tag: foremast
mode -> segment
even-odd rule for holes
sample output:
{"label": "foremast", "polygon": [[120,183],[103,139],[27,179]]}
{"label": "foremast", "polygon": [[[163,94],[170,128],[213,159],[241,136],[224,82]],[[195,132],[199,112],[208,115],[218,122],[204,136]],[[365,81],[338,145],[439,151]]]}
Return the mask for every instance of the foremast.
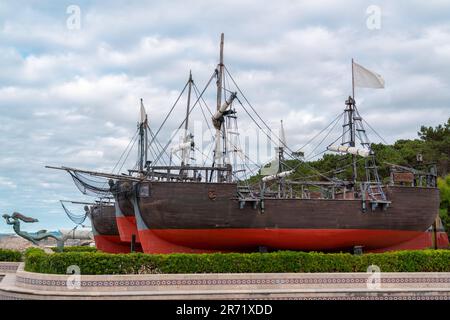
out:
{"label": "foremast", "polygon": [[141,97],[140,104],[140,117],[141,115],[140,121],[138,125],[139,129],[139,139],[138,160],[139,158],[138,165],[138,170],[141,175],[143,175],[148,161],[148,136],[147,132],[148,120],[143,101]]}

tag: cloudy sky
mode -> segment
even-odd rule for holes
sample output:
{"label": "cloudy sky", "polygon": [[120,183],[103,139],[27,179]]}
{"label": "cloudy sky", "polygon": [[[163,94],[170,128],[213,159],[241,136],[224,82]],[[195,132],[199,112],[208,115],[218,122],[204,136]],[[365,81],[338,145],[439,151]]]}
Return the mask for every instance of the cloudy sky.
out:
{"label": "cloudy sky", "polygon": [[[39,218],[41,222],[26,229],[72,227],[60,206],[58,199],[90,200],[78,192],[67,173],[45,169],[44,165],[62,165],[109,171],[113,168],[136,129],[140,98],[144,99],[152,127],[157,128],[183,87],[190,69],[199,88],[203,87],[214,69],[218,58],[218,43],[221,31],[225,33],[225,63],[253,105],[273,128],[283,119],[289,145],[299,148],[340,113],[345,99],[351,92],[351,58],[382,75],[386,83],[385,90],[357,89],[356,96],[360,111],[368,122],[389,142],[402,138],[415,138],[420,125],[433,126],[446,121],[450,114],[450,1],[288,1],[203,1],[84,1],[2,0],[0,4],[0,208],[1,214],[16,211]],[[10,228],[0,222],[0,232],[9,232]],[[249,127],[249,120],[244,117],[242,127]],[[380,141],[372,135],[374,143]]]}

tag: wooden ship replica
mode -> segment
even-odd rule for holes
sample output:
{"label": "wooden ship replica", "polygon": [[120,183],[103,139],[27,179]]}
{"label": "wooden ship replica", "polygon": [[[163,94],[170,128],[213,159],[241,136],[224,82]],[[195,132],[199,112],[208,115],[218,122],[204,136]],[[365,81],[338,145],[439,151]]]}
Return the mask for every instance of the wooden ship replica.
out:
{"label": "wooden ship replica", "polygon": [[[74,230],[80,226],[84,227],[83,224],[87,218],[91,223],[91,227],[97,249],[104,252],[117,253],[142,252],[140,245],[130,241],[123,241],[120,236],[116,220],[116,216],[114,203],[107,199],[103,198],[94,202],[71,201],[65,200],[60,200],[62,207],[71,221],[72,220],[76,225]],[[82,214],[74,213],[73,209],[69,208],[68,204],[77,205],[83,205],[83,210]]]}
{"label": "wooden ship replica", "polygon": [[[261,130],[270,130],[239,88],[223,62],[224,37],[222,33],[220,48],[220,60],[203,91],[198,90],[191,75],[182,92],[187,91],[186,114],[178,129],[184,128],[186,132],[182,143],[168,150],[174,136],[164,145],[158,141],[158,134],[173,111],[173,106],[156,134],[149,128],[147,116],[141,99],[141,120],[137,128],[138,156],[137,166],[126,173],[105,173],[65,167],[49,167],[67,171],[83,193],[91,193],[98,196],[109,196],[114,199],[114,204],[96,204],[88,210],[98,234],[115,235],[119,249],[109,248],[104,251],[120,252],[120,244],[141,248],[146,253],[203,252],[245,252],[275,250],[347,251],[359,247],[371,252],[402,249],[417,249],[448,246],[448,240],[444,231],[437,226],[439,199],[435,172],[421,171],[393,165],[389,182],[385,183],[379,176],[377,164],[353,95],[345,101],[343,132],[340,143],[328,145],[328,151],[351,155],[352,179],[340,179],[316,171],[318,179],[294,178],[297,168],[309,164],[286,145],[283,131],[276,139],[277,157],[267,171],[263,167],[256,179],[250,179],[246,165],[236,166],[236,156],[247,157],[238,144],[237,120],[238,108],[245,111]],[[214,79],[216,84],[215,112],[210,112],[215,141],[210,165],[193,164],[193,154],[198,147],[188,131],[191,111],[205,101],[202,96]],[[365,176],[357,176],[357,164],[364,162]],[[295,159],[296,167],[288,166],[287,157]],[[235,91],[225,87],[232,82]],[[192,92],[196,93],[196,101],[191,101]],[[170,163],[162,164],[164,158]]]}

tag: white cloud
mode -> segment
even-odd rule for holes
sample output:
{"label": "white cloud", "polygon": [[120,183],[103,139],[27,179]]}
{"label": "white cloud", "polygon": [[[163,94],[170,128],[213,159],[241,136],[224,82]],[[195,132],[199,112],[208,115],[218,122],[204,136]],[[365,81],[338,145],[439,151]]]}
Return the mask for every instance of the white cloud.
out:
{"label": "white cloud", "polygon": [[12,181],[8,178],[6,177],[1,177],[0,175],[0,188],[11,188],[13,189],[17,188],[17,185]]}

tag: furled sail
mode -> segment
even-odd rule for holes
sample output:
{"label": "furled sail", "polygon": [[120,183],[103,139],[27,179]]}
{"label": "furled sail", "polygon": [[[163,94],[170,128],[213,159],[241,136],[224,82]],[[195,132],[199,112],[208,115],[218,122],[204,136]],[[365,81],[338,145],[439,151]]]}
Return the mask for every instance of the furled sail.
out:
{"label": "furled sail", "polygon": [[194,146],[194,141],[192,140],[190,140],[188,141],[175,146],[171,149],[171,151],[173,154],[178,152],[184,150],[188,149]]}
{"label": "furled sail", "polygon": [[370,155],[370,151],[368,150],[361,149],[354,147],[345,146],[339,145],[332,145],[327,147],[327,150],[335,152],[347,153],[349,154],[358,155],[363,157],[367,157]]}
{"label": "furled sail", "polygon": [[222,105],[217,111],[212,118],[214,127],[219,130],[221,126],[222,122],[221,119],[224,114],[230,106],[236,97],[236,93],[232,93],[229,98],[229,99],[225,101]]}
{"label": "furled sail", "polygon": [[76,228],[74,229],[61,229],[59,230],[63,236],[63,239],[71,239],[88,240],[92,240],[94,239],[92,231],[90,228]]}
{"label": "furled sail", "polygon": [[263,178],[262,179],[263,182],[266,182],[286,177],[294,173],[296,171],[294,170],[290,170],[288,171],[284,171],[277,174],[272,175],[268,176],[267,176]]}

